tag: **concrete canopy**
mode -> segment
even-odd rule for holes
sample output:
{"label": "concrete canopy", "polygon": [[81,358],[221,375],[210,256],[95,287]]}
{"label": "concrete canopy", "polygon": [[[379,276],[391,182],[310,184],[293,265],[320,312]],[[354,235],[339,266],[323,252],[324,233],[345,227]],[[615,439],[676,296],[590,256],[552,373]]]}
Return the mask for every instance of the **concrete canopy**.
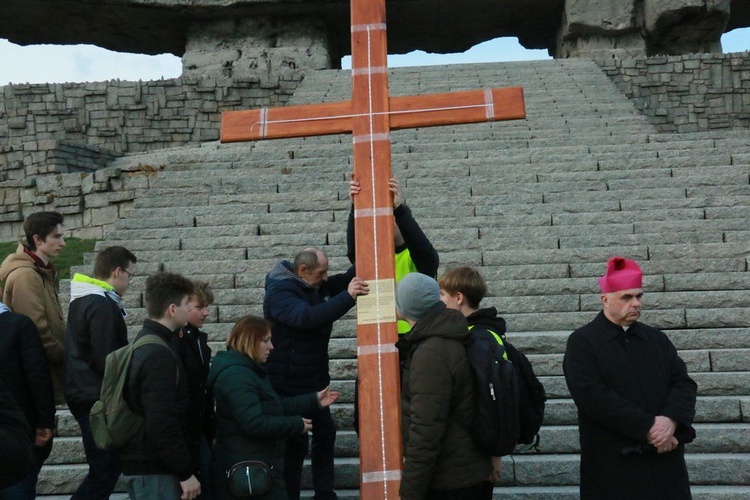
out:
{"label": "concrete canopy", "polygon": [[[339,56],[349,54],[349,0],[4,0],[0,15],[0,36],[20,45],[41,44],[70,44],[87,43],[117,51],[149,54],[170,53],[181,57],[185,51],[188,30],[198,24],[225,19],[243,19],[257,17],[276,17],[280,21],[290,18],[307,18],[324,23]],[[392,0],[387,5],[389,41],[389,53],[403,53],[417,49],[438,53],[461,52],[480,42],[503,36],[517,37],[526,48],[547,48],[553,45],[565,0]]]}

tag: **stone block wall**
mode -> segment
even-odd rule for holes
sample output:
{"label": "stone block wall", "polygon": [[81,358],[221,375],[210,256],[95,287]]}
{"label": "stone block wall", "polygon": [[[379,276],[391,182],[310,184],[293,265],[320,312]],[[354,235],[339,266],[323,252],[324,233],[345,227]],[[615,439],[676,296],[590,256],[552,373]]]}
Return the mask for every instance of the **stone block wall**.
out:
{"label": "stone block wall", "polygon": [[[143,82],[116,81],[85,83],[7,85],[0,88],[0,147],[20,146],[26,143],[45,140],[68,141],[101,148],[117,153],[129,153],[150,151],[194,143],[217,140],[219,136],[220,113],[225,110],[277,106],[285,104],[305,75],[301,73],[289,73],[287,80],[278,75],[274,78],[188,78]],[[0,172],[8,168],[2,151],[0,151]]]}
{"label": "stone block wall", "polygon": [[597,62],[626,96],[634,100],[636,107],[644,112],[658,129],[664,132],[684,133],[717,129],[741,127],[750,128],[750,52],[730,54],[699,54],[663,57],[645,57],[622,59],[604,59]]}
{"label": "stone block wall", "polygon": [[89,146],[66,141],[50,140],[29,141],[18,145],[0,145],[0,181],[22,181],[27,178],[49,174],[94,171],[104,166],[111,160],[122,154],[94,146]]}
{"label": "stone block wall", "polygon": [[101,239],[106,229],[111,227],[133,204],[139,190],[148,188],[150,179],[162,167],[135,164],[127,168],[107,167],[91,172],[80,172],[31,176],[21,181],[8,181],[0,183],[0,241],[16,241],[23,234],[22,223],[25,217],[32,213],[42,211],[57,211],[65,216],[64,226],[66,235],[94,239]]}

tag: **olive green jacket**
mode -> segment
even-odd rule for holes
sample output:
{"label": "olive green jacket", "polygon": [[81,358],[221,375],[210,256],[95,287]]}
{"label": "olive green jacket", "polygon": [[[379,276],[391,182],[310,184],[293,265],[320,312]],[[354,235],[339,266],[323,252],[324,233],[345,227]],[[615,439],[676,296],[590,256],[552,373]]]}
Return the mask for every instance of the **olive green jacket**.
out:
{"label": "olive green jacket", "polygon": [[423,500],[429,490],[449,490],[474,486],[486,481],[492,470],[492,459],[479,450],[469,432],[476,406],[476,396],[473,375],[466,351],[469,332],[466,320],[460,312],[448,309],[440,302],[405,335],[408,351],[402,382],[402,427],[405,459],[400,490],[401,500]]}

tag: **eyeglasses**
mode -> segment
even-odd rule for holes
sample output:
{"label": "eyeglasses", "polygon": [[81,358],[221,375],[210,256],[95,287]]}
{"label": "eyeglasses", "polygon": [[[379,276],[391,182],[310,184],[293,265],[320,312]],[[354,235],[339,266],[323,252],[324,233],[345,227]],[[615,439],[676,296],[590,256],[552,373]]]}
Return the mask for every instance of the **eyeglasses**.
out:
{"label": "eyeglasses", "polygon": [[128,275],[129,281],[133,279],[135,275],[135,274],[128,271],[126,269],[120,268],[120,269]]}

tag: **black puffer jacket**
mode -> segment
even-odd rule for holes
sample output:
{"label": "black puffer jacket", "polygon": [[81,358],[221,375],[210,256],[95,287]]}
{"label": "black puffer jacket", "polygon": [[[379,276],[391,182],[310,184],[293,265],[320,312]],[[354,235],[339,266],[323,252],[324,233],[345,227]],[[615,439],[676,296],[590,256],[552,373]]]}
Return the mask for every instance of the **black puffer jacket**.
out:
{"label": "black puffer jacket", "polygon": [[404,336],[409,348],[402,382],[402,431],[404,435],[405,460],[400,492],[402,500],[423,500],[429,489],[448,490],[472,486],[484,482],[492,470],[491,458],[478,450],[469,432],[476,404],[473,376],[466,352],[466,343],[469,337],[468,325],[463,315],[457,311],[448,309],[440,302]]}
{"label": "black puffer jacket", "polygon": [[34,467],[36,460],[35,452],[30,430],[26,420],[10,392],[5,385],[5,381],[0,380],[0,489],[3,489],[20,481],[29,474]]}
{"label": "black puffer jacket", "polygon": [[99,399],[106,358],[108,354],[128,344],[127,329],[124,319],[124,312],[119,303],[103,289],[96,290],[95,286],[90,283],[84,283],[73,281],[71,285],[71,294],[81,294],[71,302],[68,314],[66,338],[65,337],[66,359],[65,400],[72,409],[89,409]]}
{"label": "black puffer jacket", "polygon": [[[194,462],[188,449],[188,422],[189,400],[186,374],[181,362],[172,350],[159,345],[149,344],[135,350],[131,362],[125,394],[126,401],[134,412],[145,417],[144,427],[121,449],[121,461],[123,473],[127,475],[160,474],[175,474],[181,482],[187,479],[195,472]],[[158,322],[146,318],[137,339],[147,334],[157,335],[169,345],[174,333]]]}
{"label": "black puffer jacket", "polygon": [[8,311],[0,314],[0,379],[9,390],[26,418],[32,433],[38,428],[55,429],[55,405],[52,382],[46,354],[34,323],[26,316]]}

